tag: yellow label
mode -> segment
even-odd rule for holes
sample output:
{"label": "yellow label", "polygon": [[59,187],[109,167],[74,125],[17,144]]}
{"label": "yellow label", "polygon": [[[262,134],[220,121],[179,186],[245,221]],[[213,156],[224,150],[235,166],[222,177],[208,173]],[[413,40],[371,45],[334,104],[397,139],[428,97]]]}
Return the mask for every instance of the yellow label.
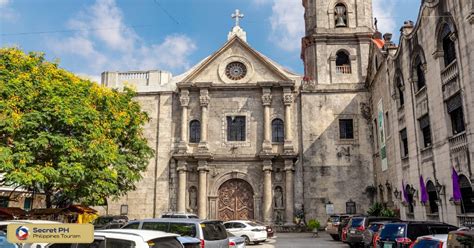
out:
{"label": "yellow label", "polygon": [[66,224],[53,224],[9,224],[7,228],[7,238],[10,243],[92,243],[94,239],[94,229],[92,224]]}

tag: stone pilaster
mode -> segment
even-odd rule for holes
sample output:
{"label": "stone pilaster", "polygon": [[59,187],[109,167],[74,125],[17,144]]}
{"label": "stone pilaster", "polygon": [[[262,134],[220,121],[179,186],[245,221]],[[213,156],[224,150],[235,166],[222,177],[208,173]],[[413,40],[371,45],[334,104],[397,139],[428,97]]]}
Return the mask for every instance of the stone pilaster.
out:
{"label": "stone pilaster", "polygon": [[286,174],[285,177],[285,193],[286,195],[285,200],[285,220],[286,224],[292,224],[293,222],[294,210],[294,164],[292,159],[286,159],[284,163],[285,163],[285,165],[284,169]]}
{"label": "stone pilaster", "polygon": [[207,136],[208,130],[208,107],[210,99],[208,89],[203,87],[200,91],[200,96],[201,116],[201,135],[200,133],[201,139],[199,145],[199,151],[202,152],[207,152],[208,150]]}
{"label": "stone pilaster", "polygon": [[294,98],[290,87],[285,87],[283,90],[284,95],[283,96],[283,101],[285,108],[285,134],[284,149],[285,153],[290,153],[294,152],[293,141],[292,143],[293,138],[292,127],[292,110]]}
{"label": "stone pilaster", "polygon": [[272,221],[272,197],[273,199],[272,192],[272,161],[270,160],[264,160],[263,163],[263,172],[264,176],[263,181],[263,208],[262,206],[263,212],[263,219],[265,223],[271,223]]}
{"label": "stone pilaster", "polygon": [[180,97],[181,109],[182,110],[181,115],[181,138],[179,146],[179,152],[181,153],[185,153],[187,152],[188,132],[188,117],[189,97],[189,90],[187,89],[181,89]]}
{"label": "stone pilaster", "polygon": [[270,113],[270,109],[272,101],[271,88],[265,86],[262,90],[262,102],[264,110],[264,137],[262,147],[263,152],[265,153],[269,153],[272,151],[271,138],[271,128]]}
{"label": "stone pilaster", "polygon": [[209,170],[208,166],[207,161],[201,160],[199,161],[198,162],[198,167],[197,169],[199,173],[199,179],[198,206],[198,215],[201,219],[205,219],[208,218],[207,213],[207,194],[208,196],[207,187],[207,179]]}
{"label": "stone pilaster", "polygon": [[177,207],[177,211],[180,212],[185,212],[186,210],[186,191],[187,171],[187,162],[182,160],[178,162],[177,170],[178,174],[178,192]]}

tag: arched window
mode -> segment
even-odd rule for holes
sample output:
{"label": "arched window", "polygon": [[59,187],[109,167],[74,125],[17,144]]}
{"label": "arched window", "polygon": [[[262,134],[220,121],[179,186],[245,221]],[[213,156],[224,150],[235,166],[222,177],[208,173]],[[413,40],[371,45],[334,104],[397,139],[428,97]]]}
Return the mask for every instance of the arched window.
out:
{"label": "arched window", "polygon": [[407,198],[408,209],[408,213],[413,214],[414,212],[414,200],[413,189],[409,186],[411,185],[407,185],[405,189],[406,190]]}
{"label": "arched window", "polygon": [[192,143],[199,143],[200,141],[200,135],[201,129],[200,122],[197,120],[192,120],[190,123],[190,131],[189,142]]}
{"label": "arched window", "polygon": [[335,27],[338,28],[343,27],[347,27],[348,20],[347,19],[347,9],[345,5],[341,3],[340,3],[335,6]]}
{"label": "arched window", "polygon": [[351,74],[351,64],[349,54],[346,52],[341,50],[336,53],[336,72],[340,74]]}
{"label": "arched window", "polygon": [[471,185],[469,181],[466,176],[462,175],[460,175],[458,180],[461,193],[461,207],[462,213],[473,213],[474,211],[474,204],[473,200],[474,196]]}
{"label": "arched window", "polygon": [[396,84],[398,97],[398,107],[400,108],[404,106],[404,84],[401,77],[399,75],[396,80]]}
{"label": "arched window", "polygon": [[446,23],[445,23],[442,30],[441,35],[443,49],[444,59],[445,66],[447,66],[453,62],[456,58],[455,44],[453,40],[451,38],[453,33],[450,26]]}
{"label": "arched window", "polygon": [[277,118],[272,121],[272,142],[284,142],[284,124],[282,120],[278,118]]}
{"label": "arched window", "polygon": [[417,56],[415,60],[415,65],[414,63],[415,68],[416,84],[416,90],[418,91],[424,87],[425,87],[426,84],[424,72],[424,66],[421,60],[420,56]]}
{"label": "arched window", "polygon": [[436,188],[433,182],[431,180],[427,182],[426,187],[428,195],[429,205],[430,213],[437,213],[439,212],[437,203],[438,199],[438,194],[436,190]]}

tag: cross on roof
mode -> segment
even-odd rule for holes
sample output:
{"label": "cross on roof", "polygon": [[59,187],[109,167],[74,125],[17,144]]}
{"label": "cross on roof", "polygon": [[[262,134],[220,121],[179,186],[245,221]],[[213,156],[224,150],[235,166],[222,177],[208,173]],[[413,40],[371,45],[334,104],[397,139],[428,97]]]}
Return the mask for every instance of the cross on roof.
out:
{"label": "cross on roof", "polygon": [[239,9],[237,9],[236,8],[235,13],[234,13],[230,16],[234,19],[236,19],[236,23],[235,25],[236,27],[239,26],[239,17],[240,19],[244,17],[244,15],[240,13]]}

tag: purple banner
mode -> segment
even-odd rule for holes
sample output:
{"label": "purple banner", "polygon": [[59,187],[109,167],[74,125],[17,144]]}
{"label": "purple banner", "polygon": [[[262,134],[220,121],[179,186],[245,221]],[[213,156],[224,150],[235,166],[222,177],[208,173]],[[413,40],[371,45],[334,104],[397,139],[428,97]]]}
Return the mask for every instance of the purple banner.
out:
{"label": "purple banner", "polygon": [[420,201],[421,203],[426,204],[428,201],[428,194],[426,188],[426,186],[424,182],[423,177],[424,176],[420,175],[420,188],[421,192],[420,199],[421,197]]}
{"label": "purple banner", "polygon": [[453,200],[456,201],[460,201],[462,197],[461,194],[459,183],[459,178],[457,173],[453,166],[452,168],[452,176],[453,194]]}

